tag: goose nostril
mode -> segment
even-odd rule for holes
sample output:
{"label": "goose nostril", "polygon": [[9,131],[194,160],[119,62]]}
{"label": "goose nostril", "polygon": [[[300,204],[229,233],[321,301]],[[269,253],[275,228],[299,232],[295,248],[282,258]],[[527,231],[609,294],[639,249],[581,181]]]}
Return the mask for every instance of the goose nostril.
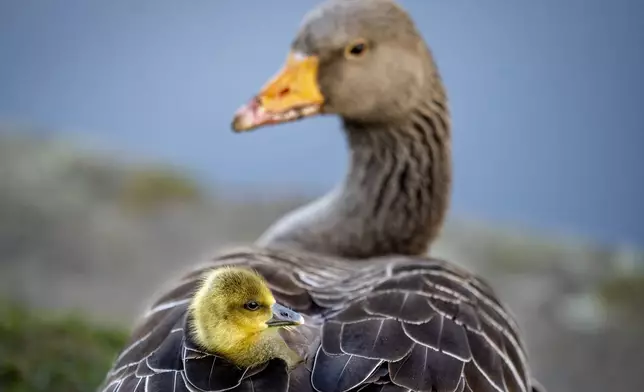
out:
{"label": "goose nostril", "polygon": [[283,89],[278,93],[278,95],[280,98],[285,96],[286,95],[290,93],[290,89],[291,88],[287,87]]}
{"label": "goose nostril", "polygon": [[281,312],[280,315],[283,317],[288,318],[289,316],[289,314],[285,312]]}

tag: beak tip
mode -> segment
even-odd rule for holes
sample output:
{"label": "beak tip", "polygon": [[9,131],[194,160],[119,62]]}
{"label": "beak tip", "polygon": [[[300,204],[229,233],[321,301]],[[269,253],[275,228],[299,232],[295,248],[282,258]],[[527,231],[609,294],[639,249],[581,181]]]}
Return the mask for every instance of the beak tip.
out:
{"label": "beak tip", "polygon": [[299,316],[295,321],[297,325],[304,325],[305,323],[305,321],[302,315],[300,314],[298,314]]}
{"label": "beak tip", "polygon": [[243,117],[243,116],[237,115],[236,114],[231,123],[231,127],[232,131],[236,133],[240,133],[244,132],[248,130],[248,126],[244,124]]}
{"label": "beak tip", "polygon": [[255,97],[247,103],[243,105],[235,112],[231,125],[232,130],[236,133],[240,133],[253,130],[264,124],[268,123],[269,118],[261,106],[258,99]]}

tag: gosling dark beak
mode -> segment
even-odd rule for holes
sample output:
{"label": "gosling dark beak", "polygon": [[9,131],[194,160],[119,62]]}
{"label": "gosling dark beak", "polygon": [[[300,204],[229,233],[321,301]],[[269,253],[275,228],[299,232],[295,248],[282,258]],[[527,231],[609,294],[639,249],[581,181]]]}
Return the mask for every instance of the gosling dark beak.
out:
{"label": "gosling dark beak", "polygon": [[296,53],[290,53],[282,70],[262,88],[260,92],[247,104],[238,109],[232,122],[232,127],[235,132],[247,131],[267,125],[294,121],[306,117],[314,116],[321,113],[324,98],[320,91],[317,81],[318,67],[318,58],[314,56],[306,56]]}
{"label": "gosling dark beak", "polygon": [[291,326],[302,325],[304,322],[303,316],[296,312],[276,303],[272,307],[272,318],[265,323],[270,327],[276,327]]}

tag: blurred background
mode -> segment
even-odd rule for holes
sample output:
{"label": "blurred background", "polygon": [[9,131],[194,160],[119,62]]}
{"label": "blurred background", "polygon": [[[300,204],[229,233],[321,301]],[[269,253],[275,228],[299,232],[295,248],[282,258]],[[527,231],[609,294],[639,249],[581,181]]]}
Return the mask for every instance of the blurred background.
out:
{"label": "blurred background", "polygon": [[[233,112],[279,69],[302,17],[317,1],[203,1],[136,0],[86,1],[0,0],[0,391],[87,391],[97,387],[138,313],[169,278],[225,246],[252,242],[281,214],[320,195],[342,178],[347,162],[344,141],[335,118],[319,118],[236,136],[229,130]],[[644,3],[637,0],[542,0],[538,2],[403,0],[434,52],[448,91],[453,119],[455,182],[452,206],[447,227],[431,253],[470,268],[488,279],[518,318],[525,335],[535,373],[550,391],[638,390],[644,382],[644,173],[642,109],[644,98]]]}

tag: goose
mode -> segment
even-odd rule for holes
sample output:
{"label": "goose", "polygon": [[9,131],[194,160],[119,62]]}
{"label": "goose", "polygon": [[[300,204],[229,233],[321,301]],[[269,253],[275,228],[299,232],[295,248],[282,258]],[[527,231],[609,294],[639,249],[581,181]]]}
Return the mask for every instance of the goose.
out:
{"label": "goose", "polygon": [[[451,180],[450,127],[445,91],[432,55],[407,12],[393,0],[327,0],[307,13],[288,54],[285,67],[233,116],[232,129],[241,132],[324,114],[339,116],[351,151],[349,172],[344,181],[327,195],[277,221],[254,245],[221,252],[187,273],[150,305],[108,374],[102,391],[348,391],[529,392],[543,390],[532,376],[518,324],[485,281],[457,265],[425,255],[439,232],[447,210]],[[202,277],[223,265],[251,268],[263,275],[277,302],[302,315],[304,323],[292,330],[282,328],[278,333],[303,362],[291,369],[286,361],[277,357],[255,367],[234,367],[210,351],[195,349],[192,336],[174,326],[186,318]],[[181,334],[181,340],[170,339],[173,333]]]}

